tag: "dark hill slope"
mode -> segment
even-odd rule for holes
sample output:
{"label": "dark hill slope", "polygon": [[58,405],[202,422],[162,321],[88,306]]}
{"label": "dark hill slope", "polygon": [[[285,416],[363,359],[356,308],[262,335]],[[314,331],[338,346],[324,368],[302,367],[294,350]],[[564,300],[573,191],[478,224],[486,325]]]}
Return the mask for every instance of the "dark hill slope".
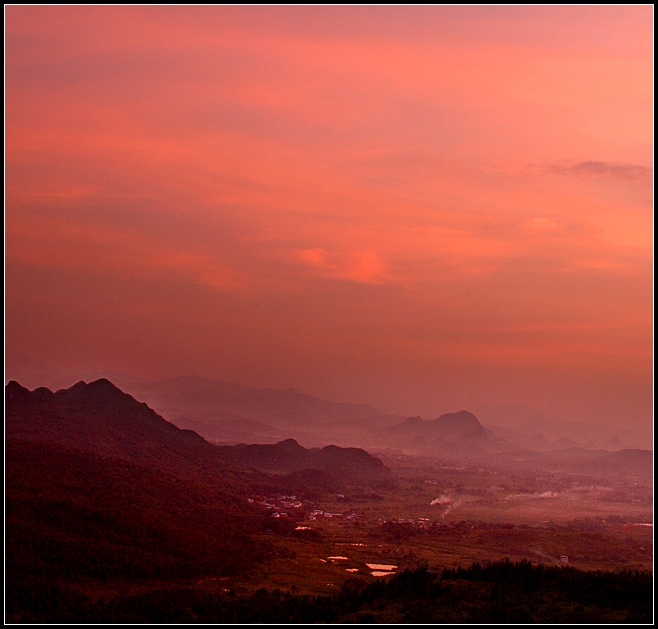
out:
{"label": "dark hill slope", "polygon": [[263,515],[247,502],[245,494],[249,495],[260,482],[272,482],[266,474],[237,468],[221,460],[214,447],[193,432],[180,430],[105,380],[84,384],[54,393],[44,388],[31,392],[12,381],[6,388],[5,511],[7,600],[22,608],[21,597],[46,596],[54,582],[82,579],[163,579],[242,572],[253,567],[259,556],[251,532],[259,528]]}
{"label": "dark hill slope", "polygon": [[320,449],[305,449],[292,439],[272,445],[247,445],[220,447],[209,443],[193,431],[180,429],[105,379],[101,379],[88,384],[81,382],[68,389],[55,392],[42,388],[31,391],[12,381],[6,385],[6,438],[46,442],[95,453],[100,456],[118,458],[149,469],[189,477],[200,477],[236,487],[255,487],[259,484],[271,485],[272,478],[264,474],[243,469],[247,467],[281,474],[308,469],[323,470],[344,481],[380,480],[389,477],[390,471],[380,461],[361,449],[330,446]]}
{"label": "dark hill slope", "polygon": [[376,481],[390,478],[390,471],[381,460],[358,448],[340,448],[336,446],[327,446],[323,448],[304,448],[292,438],[275,444],[251,445],[240,444],[236,446],[218,446],[219,454],[227,461],[235,464],[278,473],[292,472],[308,469],[323,470],[338,478],[356,481]]}
{"label": "dark hill slope", "polygon": [[224,462],[214,446],[192,431],[180,429],[162,418],[145,404],[124,393],[107,380],[102,379],[88,384],[81,382],[68,389],[55,392],[42,388],[30,391],[13,381],[6,385],[5,395],[6,409],[5,433],[7,438],[51,443],[94,453],[100,456],[118,458],[146,468],[184,476],[199,476],[244,482],[252,477]]}
{"label": "dark hill slope", "polygon": [[213,483],[181,478],[145,469],[125,461],[48,443],[7,440],[5,452],[5,488],[6,574],[8,587],[20,590],[27,585],[26,579],[97,578],[167,579],[199,575],[235,574],[251,569],[261,553],[251,535],[260,525],[262,515],[242,499],[228,495]]}

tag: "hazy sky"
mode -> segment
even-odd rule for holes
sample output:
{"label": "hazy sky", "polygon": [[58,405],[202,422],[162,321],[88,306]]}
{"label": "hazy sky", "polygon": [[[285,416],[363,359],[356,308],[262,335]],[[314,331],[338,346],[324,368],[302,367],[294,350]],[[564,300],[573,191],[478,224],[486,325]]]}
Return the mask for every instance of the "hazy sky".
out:
{"label": "hazy sky", "polygon": [[338,401],[366,402],[391,412],[429,417],[477,405],[517,402],[573,419],[616,421],[621,425],[650,426],[652,411],[653,7],[645,6],[414,7],[6,7],[6,211],[6,378],[27,379],[108,369],[154,378],[193,374],[260,387],[293,388]]}

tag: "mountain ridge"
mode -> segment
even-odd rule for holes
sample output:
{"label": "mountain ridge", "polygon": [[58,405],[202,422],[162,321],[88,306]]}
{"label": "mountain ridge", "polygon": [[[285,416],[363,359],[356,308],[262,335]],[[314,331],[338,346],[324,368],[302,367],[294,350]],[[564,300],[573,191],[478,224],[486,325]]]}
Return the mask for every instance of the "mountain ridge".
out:
{"label": "mountain ridge", "polygon": [[[291,438],[274,445],[245,445],[239,448],[211,444],[194,431],[180,428],[164,419],[145,403],[124,392],[105,378],[88,383],[81,381],[69,388],[53,392],[43,387],[30,391],[15,381],[10,381],[5,388],[6,419],[5,432],[8,439],[40,441],[71,447],[109,457],[121,458],[144,467],[185,474],[235,475],[235,466],[263,471],[286,473],[316,468],[331,472],[344,480],[357,479],[361,481],[388,477],[390,472],[381,461],[361,449],[332,446],[307,450]],[[278,467],[272,464],[278,455],[280,460]],[[281,458],[280,452],[287,452],[290,456]]]}
{"label": "mountain ridge", "polygon": [[240,444],[233,446],[216,446],[224,459],[233,463],[272,472],[296,472],[312,469],[322,470],[344,480],[379,481],[391,478],[390,470],[377,458],[359,448],[343,448],[333,445],[329,445],[322,448],[305,448],[292,438],[273,444]]}

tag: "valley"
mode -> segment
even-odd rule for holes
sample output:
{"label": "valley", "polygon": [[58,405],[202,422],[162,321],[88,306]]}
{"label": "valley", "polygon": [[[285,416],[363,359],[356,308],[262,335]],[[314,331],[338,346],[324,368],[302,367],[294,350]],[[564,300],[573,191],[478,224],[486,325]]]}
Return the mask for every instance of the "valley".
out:
{"label": "valley", "polygon": [[486,4],[284,5],[199,4],[85,5],[5,4],[4,602],[6,624],[76,625],[551,624],[651,624],[654,620],[655,260],[654,151],[654,10],[652,4]]}
{"label": "valley", "polygon": [[[469,570],[537,571],[537,575],[599,575],[605,580],[635,574],[653,578],[653,499],[652,452],[639,450],[595,451],[576,449],[538,454],[522,450],[510,456],[428,457],[395,449],[371,450],[330,446],[306,448],[292,438],[271,444],[213,445],[190,430],[180,429],[105,379],[54,392],[42,388],[31,392],[14,382],[6,386],[6,538],[7,618],[12,622],[92,619],[96,617],[139,619],[143,606],[162,606],[163,618],[190,620],[192,600],[212,616],[220,602],[238,622],[250,617],[248,601],[265,599],[285,614],[299,601],[332,607],[316,618],[330,618],[345,596],[367,596],[355,609],[375,613],[367,597],[383,597],[376,619],[396,618],[390,598],[405,578],[426,579],[431,592],[436,579],[481,579]],[[481,431],[474,416],[460,413],[439,420],[454,436],[465,419],[465,431]],[[458,596],[454,604],[471,618],[475,608]],[[596,619],[619,618],[598,607],[588,612]],[[170,607],[174,599],[186,600],[180,610]],[[546,588],[561,582],[550,576]]]}
{"label": "valley", "polygon": [[[639,503],[612,502],[607,495],[579,492],[540,498],[550,492],[540,485],[536,494],[509,493],[495,488],[483,496],[482,471],[452,471],[443,481],[443,492],[437,501],[437,486],[432,483],[420,485],[417,478],[399,478],[396,489],[377,489],[375,493],[328,495],[321,500],[303,501],[301,507],[282,516],[274,497],[267,499],[280,531],[283,521],[290,520],[288,549],[294,549],[294,557],[277,559],[266,571],[265,581],[272,587],[285,587],[293,575],[300,575],[295,587],[310,593],[328,593],[346,577],[345,571],[367,579],[373,576],[365,564],[373,562],[395,565],[399,571],[426,566],[436,570],[505,559],[562,566],[566,556],[566,565],[585,570],[653,570],[653,552],[652,502],[650,485],[635,486]],[[497,472],[496,480],[514,487],[527,486],[515,476]],[[346,556],[346,561],[332,563],[328,557]]]}

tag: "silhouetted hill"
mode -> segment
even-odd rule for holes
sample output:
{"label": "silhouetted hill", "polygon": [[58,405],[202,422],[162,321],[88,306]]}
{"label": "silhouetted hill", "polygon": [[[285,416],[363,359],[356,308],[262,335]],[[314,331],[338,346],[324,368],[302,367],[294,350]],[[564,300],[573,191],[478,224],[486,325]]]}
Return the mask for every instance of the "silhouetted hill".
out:
{"label": "silhouetted hill", "polygon": [[122,459],[143,467],[184,475],[208,474],[236,480],[244,474],[239,474],[222,460],[215,447],[193,431],[181,429],[163,419],[145,404],[124,393],[107,380],[103,379],[88,384],[80,382],[70,388],[54,392],[41,387],[32,392],[13,381],[6,385],[5,396],[6,411],[5,430],[7,438],[46,442],[70,447],[104,456]]}
{"label": "silhouetted hill", "polygon": [[360,448],[342,448],[335,446],[327,446],[323,448],[305,448],[292,439],[288,439],[275,444],[269,444],[225,446],[217,446],[223,459],[234,464],[277,473],[292,472],[308,469],[324,470],[336,478],[349,479],[355,481],[376,481],[390,478],[390,471],[381,461]]}
{"label": "silhouetted hill", "polygon": [[469,412],[464,410],[454,413],[447,413],[433,420],[423,420],[419,417],[409,418],[404,422],[393,427],[389,430],[397,434],[432,437],[440,437],[453,439],[462,438],[474,438],[478,437],[486,439],[487,435],[486,431],[475,416]]}
{"label": "silhouetted hill", "polygon": [[278,427],[283,424],[289,427],[306,423],[310,419],[321,422],[328,422],[379,417],[383,412],[363,404],[335,403],[291,389],[282,390],[249,388],[233,383],[192,376],[185,376],[159,381],[151,381],[131,379],[129,383],[132,389],[140,389],[140,397],[148,400],[160,407],[176,411],[193,419],[212,419],[222,413],[256,420]]}
{"label": "silhouetted hill", "polygon": [[207,439],[228,444],[247,443],[274,443],[291,437],[308,445],[320,446],[331,445],[370,447],[374,442],[367,437],[371,430],[397,423],[404,418],[385,414],[365,404],[341,403],[332,402],[294,390],[255,389],[228,382],[191,376],[154,381],[113,373],[110,378],[123,390],[146,402],[161,415],[182,428],[191,428]]}
{"label": "silhouetted hill", "polygon": [[178,578],[194,575],[234,574],[252,568],[260,552],[249,534],[258,530],[263,516],[241,496],[228,496],[217,483],[183,478],[138,466],[124,460],[106,457],[57,444],[9,439],[5,448],[5,496],[6,570],[11,590],[28,579],[51,578]]}
{"label": "silhouetted hill", "polygon": [[13,381],[6,385],[6,438],[45,442],[75,448],[107,457],[119,458],[144,467],[177,474],[211,477],[225,483],[230,482],[239,486],[248,483],[268,482],[266,476],[242,469],[246,467],[282,474],[307,469],[324,470],[337,478],[357,482],[387,478],[391,473],[380,461],[363,450],[330,446],[320,449],[306,449],[291,439],[272,445],[246,445],[223,447],[210,444],[195,432],[179,428],[161,417],[146,405],[123,392],[104,378],[88,384],[80,382],[70,388],[55,392],[42,388],[30,391]]}
{"label": "silhouetted hill", "polygon": [[499,445],[499,441],[491,436],[472,413],[464,410],[454,413],[448,413],[432,420],[424,420],[419,417],[412,417],[399,424],[380,431],[379,438],[381,442],[393,447],[404,448],[414,452],[444,456],[467,456],[482,455],[490,452]]}

